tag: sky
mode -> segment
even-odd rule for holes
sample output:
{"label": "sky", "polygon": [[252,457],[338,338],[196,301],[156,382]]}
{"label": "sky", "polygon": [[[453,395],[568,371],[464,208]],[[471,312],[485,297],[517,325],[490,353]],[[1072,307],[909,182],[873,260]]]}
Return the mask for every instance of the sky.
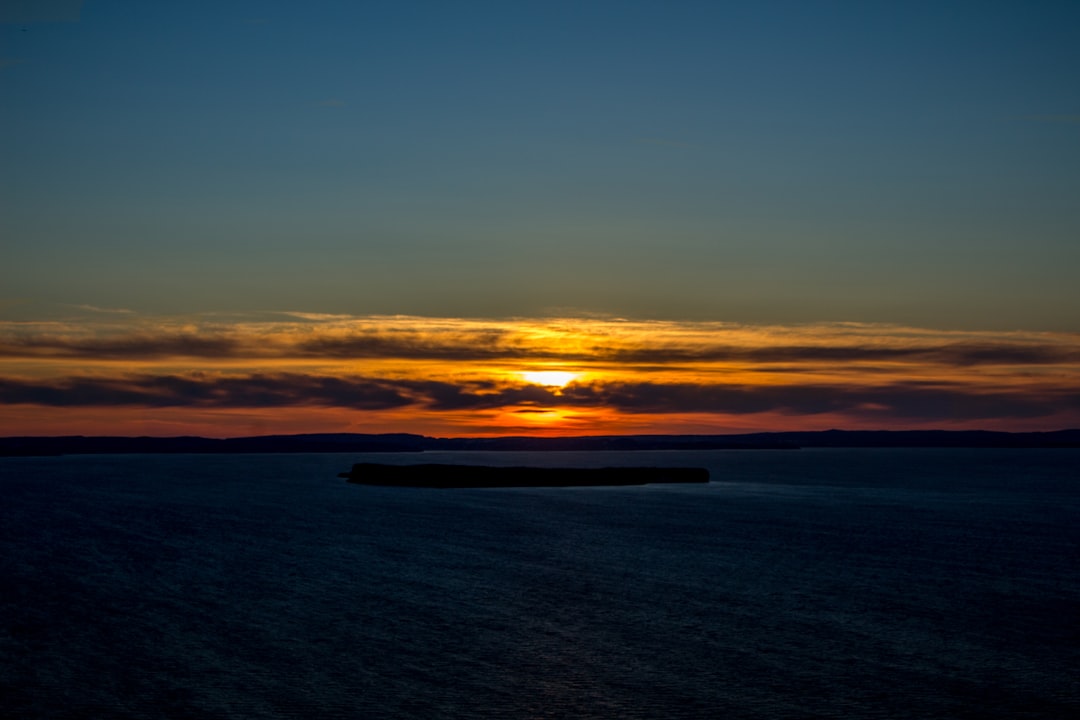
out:
{"label": "sky", "polygon": [[850,428],[966,428],[1050,430],[1080,425],[1080,4],[1073,2],[674,1],[248,2],[143,3],[97,0],[0,1],[0,434],[250,435],[279,432],[421,432],[438,435],[667,433]]}

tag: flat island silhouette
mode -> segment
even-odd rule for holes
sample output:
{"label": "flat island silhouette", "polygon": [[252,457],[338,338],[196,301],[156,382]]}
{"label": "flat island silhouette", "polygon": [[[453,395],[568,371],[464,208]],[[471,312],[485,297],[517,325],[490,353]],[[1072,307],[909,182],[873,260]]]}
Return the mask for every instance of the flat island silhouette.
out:
{"label": "flat island silhouette", "polygon": [[338,474],[350,483],[382,486],[436,488],[495,488],[617,486],[684,483],[708,483],[710,473],[705,468],[687,467],[612,467],[590,468],[542,467],[508,467],[473,465],[437,464],[398,465],[371,463],[356,463],[350,471]]}

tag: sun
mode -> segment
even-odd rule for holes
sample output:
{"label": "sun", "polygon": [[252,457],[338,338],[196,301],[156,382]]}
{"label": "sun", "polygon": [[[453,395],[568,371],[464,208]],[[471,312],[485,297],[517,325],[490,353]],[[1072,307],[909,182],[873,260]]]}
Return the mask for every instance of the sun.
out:
{"label": "sun", "polygon": [[578,377],[576,373],[564,371],[546,371],[527,371],[521,373],[522,377],[529,383],[553,387],[564,387]]}

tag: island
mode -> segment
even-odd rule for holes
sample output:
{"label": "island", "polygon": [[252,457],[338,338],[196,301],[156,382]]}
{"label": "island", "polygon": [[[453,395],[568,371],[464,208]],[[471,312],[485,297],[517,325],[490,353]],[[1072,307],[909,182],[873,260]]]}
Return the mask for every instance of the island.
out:
{"label": "island", "polygon": [[693,467],[609,467],[587,468],[545,467],[508,467],[444,464],[411,464],[401,465],[370,463],[356,463],[350,471],[338,474],[351,483],[368,485],[449,489],[454,488],[493,488],[623,486],[654,484],[709,483],[708,469]]}

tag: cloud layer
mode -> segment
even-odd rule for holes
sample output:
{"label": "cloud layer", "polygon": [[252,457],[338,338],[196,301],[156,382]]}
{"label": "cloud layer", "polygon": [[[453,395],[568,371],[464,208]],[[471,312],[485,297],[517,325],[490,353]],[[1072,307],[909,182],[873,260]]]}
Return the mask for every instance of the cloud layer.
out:
{"label": "cloud layer", "polygon": [[[1080,337],[1070,334],[945,332],[912,328],[848,324],[760,327],[713,323],[639,322],[606,319],[480,320],[445,318],[325,316],[282,312],[253,318],[119,319],[0,324],[0,403],[10,408],[99,409],[136,408],[220,411],[304,408],[445,419],[449,430],[474,414],[504,413],[541,420],[575,415],[579,432],[583,415],[639,423],[635,418],[714,417],[835,417],[854,426],[888,427],[896,423],[941,423],[1080,419]],[[561,389],[526,382],[526,371],[555,368],[575,374],[577,379]]]}
{"label": "cloud layer", "polygon": [[179,357],[213,360],[276,359],[391,359],[455,361],[534,360],[652,364],[713,362],[770,363],[899,362],[928,363],[956,366],[1080,364],[1080,336],[1064,333],[1002,333],[950,332],[858,324],[837,325],[756,327],[718,323],[636,322],[594,320],[494,321],[392,317],[303,316],[304,322],[137,321],[128,323],[0,323],[0,357],[132,360]]}
{"label": "cloud layer", "polygon": [[758,386],[636,382],[573,384],[560,390],[525,384],[497,386],[470,383],[456,384],[434,381],[349,378],[289,374],[257,374],[232,377],[138,375],[118,378],[67,378],[34,381],[0,378],[0,403],[41,405],[55,407],[114,407],[119,406],[225,408],[278,408],[296,406],[314,406],[373,411],[409,407],[427,411],[484,410],[498,408],[598,408],[627,413],[669,414],[676,413],[705,413],[733,415],[774,412],[792,415],[844,413],[867,417],[933,420],[1029,418],[1080,410],[1080,392],[1076,389],[1035,393],[1011,390],[990,390],[915,383],[901,383],[864,387],[813,385]]}

